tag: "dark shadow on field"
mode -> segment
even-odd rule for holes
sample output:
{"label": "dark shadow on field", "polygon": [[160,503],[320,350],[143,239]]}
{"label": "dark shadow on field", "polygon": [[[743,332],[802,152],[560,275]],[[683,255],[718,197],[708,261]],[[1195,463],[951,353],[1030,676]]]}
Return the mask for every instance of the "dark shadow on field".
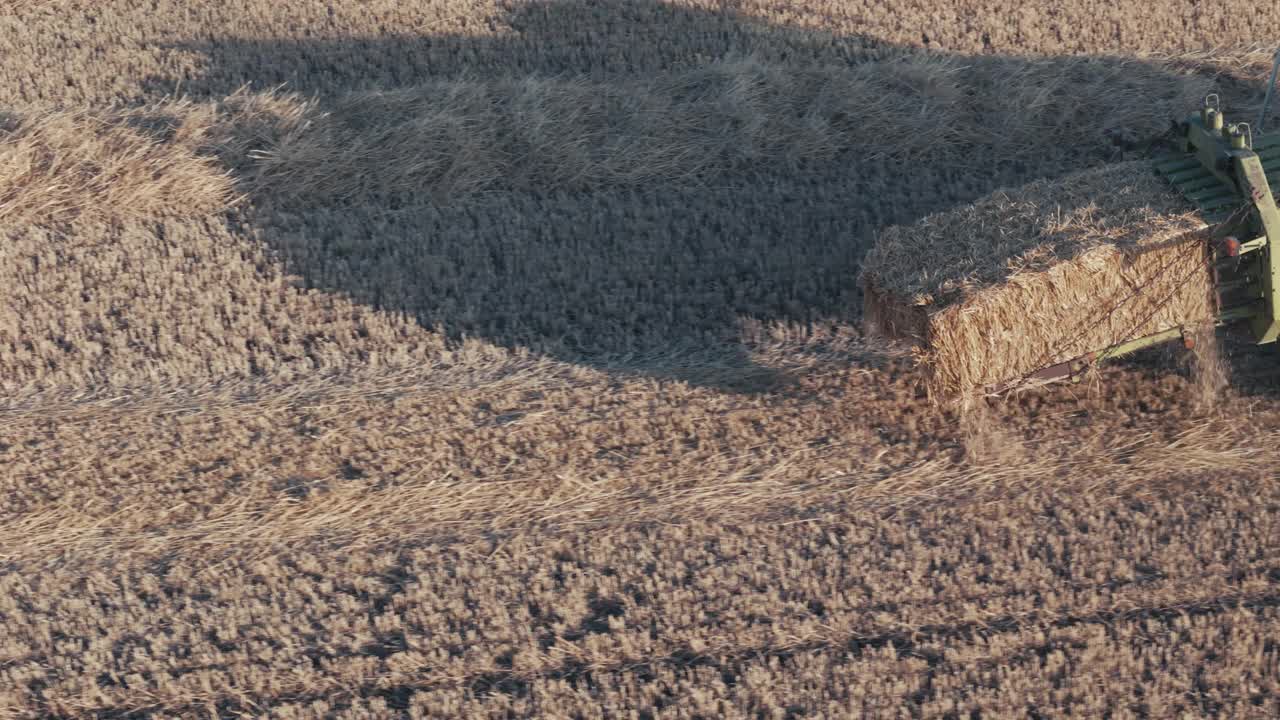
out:
{"label": "dark shadow on field", "polygon": [[763,60],[797,66],[817,62],[850,61],[896,50],[882,41],[864,36],[845,36],[781,26],[739,13],[730,0],[715,10],[684,7],[658,0],[505,0],[498,23],[473,22],[474,30],[451,29],[449,17],[415,35],[393,34],[355,38],[291,40],[212,38],[204,43],[171,45],[173,50],[198,52],[204,59],[199,74],[176,80],[156,76],[147,83],[150,97],[178,94],[218,100],[248,83],[257,91],[283,84],[298,92],[323,95],[414,86],[428,80],[463,78],[488,80],[534,76],[571,76],[607,80],[685,68],[734,53],[748,53]]}
{"label": "dark shadow on field", "polygon": [[1275,343],[1259,346],[1241,333],[1234,333],[1220,342],[1231,393],[1245,397],[1271,399],[1280,398],[1280,346]]}
{"label": "dark shadow on field", "polygon": [[[1121,124],[1047,96],[1045,101],[1076,122],[1102,126],[1093,145],[1048,144],[1018,159],[994,152],[1002,138],[996,114],[988,138],[944,162],[924,151],[911,158],[870,158],[854,150],[784,168],[749,162],[679,181],[596,188],[493,187],[485,192],[438,197],[427,194],[353,206],[321,197],[300,197],[272,205],[262,198],[243,216],[306,285],[412,318],[457,340],[470,336],[620,373],[638,373],[744,392],[768,391],[785,384],[787,378],[756,364],[742,340],[744,318],[763,327],[828,322],[855,324],[860,314],[859,265],[877,230],[975,199],[1000,187],[1134,156],[1142,141]],[[575,1],[509,3],[508,30],[493,35],[448,33],[297,42],[222,38],[180,49],[198,51],[206,58],[201,73],[176,85],[156,79],[151,90],[157,95],[175,91],[198,98],[222,98],[248,83],[260,91],[283,83],[287,90],[314,96],[323,111],[351,91],[406,89],[429,81],[540,77],[608,82],[686,68],[730,57],[748,56],[795,71],[816,65],[848,65],[924,51],[896,48],[862,36],[839,36],[747,18],[727,4],[711,12],[658,3]],[[961,58],[971,64],[999,61],[1014,69],[1035,64],[1050,74],[1068,59]],[[997,85],[972,84],[963,102],[979,106],[1008,90]],[[892,125],[864,128],[869,138],[903,131]],[[912,113],[927,117],[930,107],[924,94]],[[1167,74],[1171,94],[1180,78]]]}
{"label": "dark shadow on field", "polygon": [[1208,354],[1199,349],[1186,349],[1177,340],[1115,360],[1112,365],[1127,369],[1180,376],[1195,384],[1198,380],[1197,363],[1218,361],[1225,384],[1217,396],[1222,403],[1230,404],[1233,398],[1256,398],[1267,399],[1280,398],[1280,344],[1274,343],[1260,346],[1255,343],[1245,323],[1239,322],[1216,328],[1212,341],[1217,345]]}

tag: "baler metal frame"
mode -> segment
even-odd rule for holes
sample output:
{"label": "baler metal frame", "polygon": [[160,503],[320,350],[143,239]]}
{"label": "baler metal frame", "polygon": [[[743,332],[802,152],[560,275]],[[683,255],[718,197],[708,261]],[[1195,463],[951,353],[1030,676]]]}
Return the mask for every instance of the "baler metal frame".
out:
{"label": "baler metal frame", "polygon": [[[1280,335],[1280,211],[1271,190],[1271,181],[1280,181],[1280,134],[1254,138],[1248,123],[1227,124],[1217,95],[1208,95],[1201,110],[1174,124],[1174,133],[1181,151],[1155,160],[1154,169],[1204,214],[1210,241],[1207,253],[1218,310],[1215,325],[1246,322],[1252,339],[1260,345],[1275,342]],[[1176,327],[1121,343],[1038,370],[1023,381],[1079,380],[1093,365],[1180,338],[1188,349],[1193,346],[1196,328]]]}

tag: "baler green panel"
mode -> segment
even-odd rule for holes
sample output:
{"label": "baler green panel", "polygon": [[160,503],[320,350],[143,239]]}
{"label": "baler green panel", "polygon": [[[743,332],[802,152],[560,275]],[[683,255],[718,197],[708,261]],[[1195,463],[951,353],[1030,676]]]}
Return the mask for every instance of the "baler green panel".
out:
{"label": "baler green panel", "polygon": [[[1200,209],[1207,223],[1214,224],[1224,221],[1245,200],[1238,197],[1236,190],[1225,183],[1210,171],[1194,155],[1176,154],[1157,159],[1154,164],[1157,171],[1168,180],[1185,197]],[[1260,160],[1269,186],[1274,189],[1280,186],[1280,132],[1256,138],[1253,147]]]}

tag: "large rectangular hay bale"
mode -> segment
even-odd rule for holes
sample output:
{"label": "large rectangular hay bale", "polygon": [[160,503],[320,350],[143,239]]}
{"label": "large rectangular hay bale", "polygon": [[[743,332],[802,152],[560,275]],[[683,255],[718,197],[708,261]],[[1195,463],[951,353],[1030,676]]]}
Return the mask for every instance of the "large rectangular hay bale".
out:
{"label": "large rectangular hay bale", "polygon": [[1135,161],[1079,172],[1059,179],[1038,181],[1018,189],[999,191],[971,205],[931,215],[911,225],[891,227],[882,233],[863,264],[864,318],[874,332],[915,343],[931,392],[944,394],[1017,380],[1041,368],[1131,339],[1176,327],[1201,325],[1213,319],[1214,307],[1206,246],[1208,229],[1200,214],[1144,161]]}

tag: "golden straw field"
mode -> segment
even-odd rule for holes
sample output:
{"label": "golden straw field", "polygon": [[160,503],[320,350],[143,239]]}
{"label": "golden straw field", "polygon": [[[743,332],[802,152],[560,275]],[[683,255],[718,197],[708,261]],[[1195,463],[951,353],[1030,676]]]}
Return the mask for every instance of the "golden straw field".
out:
{"label": "golden straw field", "polygon": [[[1220,358],[1158,348],[1110,366],[1085,381],[954,403],[940,399],[910,346],[867,332],[861,276],[902,294],[936,292],[964,268],[911,260],[1024,251],[1022,230],[1074,254],[1107,232],[1141,244],[1133,226],[1178,210],[1115,191],[1175,119],[1217,91],[1230,115],[1255,116],[1266,88],[1280,5],[1222,2],[911,0],[374,0],[363,3],[141,0],[17,0],[0,8],[0,718],[1116,718],[1280,718],[1280,374],[1274,351],[1222,337]],[[1034,193],[1085,176],[1105,197],[1071,196],[1068,220],[995,225],[982,210],[1005,201],[1023,214],[1067,202]],[[985,339],[972,326],[955,325],[967,348]]]}

